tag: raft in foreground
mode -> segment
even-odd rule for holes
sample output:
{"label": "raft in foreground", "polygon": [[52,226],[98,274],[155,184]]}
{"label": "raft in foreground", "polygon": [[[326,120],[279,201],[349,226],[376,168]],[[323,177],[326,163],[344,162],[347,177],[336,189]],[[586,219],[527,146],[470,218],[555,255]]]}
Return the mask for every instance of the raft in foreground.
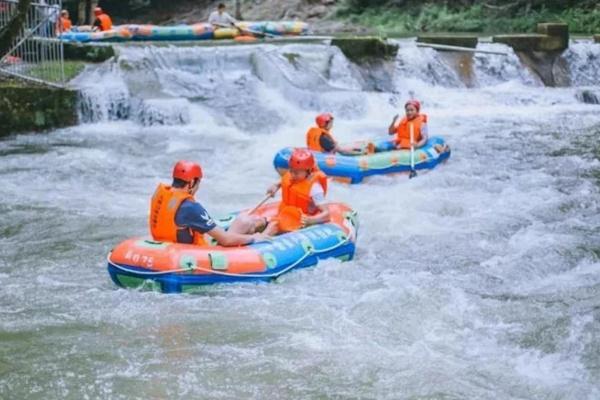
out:
{"label": "raft in foreground", "polygon": [[[398,174],[409,174],[411,170],[411,150],[395,150],[393,142],[388,138],[367,142],[358,142],[349,146],[343,144],[343,147],[363,148],[369,146],[375,152],[358,156],[313,152],[319,168],[328,176],[338,181],[355,184],[360,183],[367,177],[375,175]],[[430,137],[426,145],[414,151],[414,167],[417,172],[434,169],[438,164],[446,161],[452,153],[442,137]],[[290,156],[294,148],[284,148],[277,153],[274,159],[274,166],[281,175],[287,170]]]}
{"label": "raft in foreground", "polygon": [[[115,247],[107,257],[109,273],[114,283],[124,288],[136,288],[144,286],[166,293],[174,293],[194,291],[201,285],[249,281],[270,281],[294,269],[314,266],[322,259],[335,257],[343,261],[351,260],[354,254],[358,227],[357,214],[347,206],[341,203],[333,203],[328,205],[332,217],[329,223],[311,226],[298,231],[275,236],[271,242],[262,242],[240,247],[202,246],[153,241],[147,238],[134,238],[126,240]],[[255,215],[271,217],[277,214],[278,203],[271,203],[259,209]],[[225,228],[234,220],[236,214],[232,214],[227,218],[217,222]]]}

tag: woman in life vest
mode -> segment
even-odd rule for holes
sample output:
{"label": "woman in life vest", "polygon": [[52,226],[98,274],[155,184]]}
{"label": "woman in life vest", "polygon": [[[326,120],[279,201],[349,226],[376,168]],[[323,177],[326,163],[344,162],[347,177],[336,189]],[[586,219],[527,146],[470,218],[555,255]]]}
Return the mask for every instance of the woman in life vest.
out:
{"label": "woman in life vest", "polygon": [[399,115],[395,115],[388,129],[390,135],[396,134],[396,149],[410,149],[412,144],[416,148],[420,148],[426,144],[428,139],[427,116],[424,114],[420,114],[420,102],[416,100],[408,100],[405,105],[405,117],[399,120]]}
{"label": "woman in life vest", "polygon": [[[203,175],[200,165],[196,163],[182,160],[176,163],[173,170],[173,181],[171,186],[159,184],[152,198],[150,212],[149,222],[151,234],[154,240],[191,244],[202,246],[208,245],[204,237],[205,233],[214,238],[221,246],[236,246],[250,244],[255,242],[269,240],[269,237],[261,233],[254,233],[259,227],[236,223],[237,229],[233,226],[227,231],[217,225],[204,208],[194,198]],[[243,226],[248,232],[240,232],[238,228]],[[266,221],[257,221],[256,223],[266,224]]]}
{"label": "woman in life vest", "polygon": [[111,30],[113,25],[110,16],[105,13],[99,6],[94,9],[95,18],[96,17],[93,23],[93,31],[106,31]]}
{"label": "woman in life vest", "polygon": [[326,153],[339,153],[345,155],[356,155],[364,153],[364,151],[360,149],[346,148],[339,146],[331,133],[334,118],[331,113],[322,113],[316,116],[316,126],[311,127],[306,134],[306,145],[311,150]]}
{"label": "woman in life vest", "polygon": [[[292,153],[288,164],[290,169],[281,177],[281,181],[273,185],[268,189],[267,194],[273,196],[281,187],[282,193],[282,198],[279,209],[280,213],[278,218],[281,218],[282,213],[291,209],[297,209],[301,214],[299,228],[306,227],[312,225],[324,223],[330,221],[330,214],[327,206],[325,197],[327,190],[327,177],[320,171],[316,167],[314,156],[311,152],[305,149],[295,149]],[[275,220],[269,224],[279,223]]]}

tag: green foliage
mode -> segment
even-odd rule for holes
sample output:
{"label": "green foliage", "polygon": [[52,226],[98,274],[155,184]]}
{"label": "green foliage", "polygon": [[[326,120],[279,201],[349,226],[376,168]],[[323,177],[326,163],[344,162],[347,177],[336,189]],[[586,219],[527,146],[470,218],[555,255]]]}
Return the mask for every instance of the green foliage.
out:
{"label": "green foliage", "polygon": [[[353,23],[374,28],[387,35],[404,35],[420,32],[468,32],[491,33],[533,32],[539,22],[566,22],[569,26],[570,32],[587,34],[600,32],[600,7],[589,7],[589,1],[571,1],[574,5],[570,8],[565,7],[559,8],[552,2],[547,2],[548,8],[542,3],[531,2],[532,6],[524,9],[515,7],[511,8],[491,8],[476,0],[460,2],[464,4],[475,3],[471,6],[447,6],[449,2],[432,0],[426,4],[398,1],[405,6],[395,6],[389,1],[376,1],[348,0],[345,7],[338,12],[338,18],[343,18]],[[370,3],[368,8],[363,4]],[[379,6],[372,6],[375,2]]]}

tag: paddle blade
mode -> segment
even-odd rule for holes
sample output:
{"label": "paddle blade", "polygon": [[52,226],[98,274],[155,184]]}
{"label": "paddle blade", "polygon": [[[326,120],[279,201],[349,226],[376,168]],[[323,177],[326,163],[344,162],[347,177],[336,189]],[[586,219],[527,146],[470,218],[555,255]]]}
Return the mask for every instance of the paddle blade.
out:
{"label": "paddle blade", "polygon": [[290,232],[298,230],[302,227],[302,220],[301,222],[302,213],[301,209],[295,207],[287,206],[282,208],[277,217],[280,232]]}

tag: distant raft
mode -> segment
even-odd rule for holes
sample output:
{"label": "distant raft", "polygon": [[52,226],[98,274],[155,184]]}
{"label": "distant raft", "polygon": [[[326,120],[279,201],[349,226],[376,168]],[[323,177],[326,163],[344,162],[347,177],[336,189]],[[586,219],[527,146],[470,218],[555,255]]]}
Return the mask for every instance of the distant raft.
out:
{"label": "distant raft", "polygon": [[150,25],[138,25],[134,24],[117,26],[112,30],[100,32],[79,32],[74,30],[60,34],[60,39],[65,41],[82,42],[91,42],[148,41],[165,41],[227,39],[231,39],[241,36],[263,37],[268,36],[293,36],[304,35],[308,33],[308,24],[300,21],[260,21],[256,22],[244,21],[237,24],[240,29],[233,28],[220,28],[214,29],[213,25],[206,23],[201,23],[190,25],[164,26]]}
{"label": "distant raft", "polygon": [[[339,181],[355,184],[360,183],[368,176],[404,173],[408,174],[411,170],[411,150],[396,150],[392,141],[388,137],[368,142],[359,142],[343,147],[369,148],[370,152],[366,154],[357,156],[313,152],[319,168],[327,175]],[[414,150],[414,166],[416,171],[430,170],[450,158],[451,150],[442,137],[431,137],[423,147]],[[273,163],[278,172],[282,174],[287,170],[289,157],[294,148],[284,148],[276,154]]]}
{"label": "distant raft", "polygon": [[[313,225],[294,232],[287,233],[274,237],[272,241],[236,247],[224,247],[216,245],[202,246],[154,241],[147,238],[136,238],[128,239],[116,246],[107,257],[108,271],[113,282],[121,287],[132,288],[145,287],[167,293],[191,292],[198,289],[201,285],[250,281],[268,281],[274,279],[291,270],[316,265],[320,259],[335,258],[345,261],[353,258],[358,229],[357,213],[342,203],[332,203],[328,205],[331,216],[330,223]],[[279,203],[272,203],[259,208],[255,215],[273,218],[277,213]],[[231,214],[228,218],[218,221],[220,226],[227,228],[237,214]]]}

